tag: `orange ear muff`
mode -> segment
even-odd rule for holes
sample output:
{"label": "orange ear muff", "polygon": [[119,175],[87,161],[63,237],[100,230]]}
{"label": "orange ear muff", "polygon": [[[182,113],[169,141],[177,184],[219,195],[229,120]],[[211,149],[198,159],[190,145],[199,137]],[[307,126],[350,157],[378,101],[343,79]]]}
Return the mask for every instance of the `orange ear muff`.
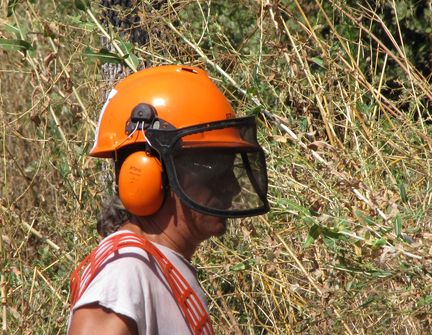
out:
{"label": "orange ear muff", "polygon": [[120,199],[127,210],[131,213],[138,216],[145,216],[153,214],[159,209],[162,204],[164,196],[163,192],[162,169],[161,163],[158,159],[143,151],[138,151],[128,156],[123,163],[121,167],[118,179],[118,187]]}

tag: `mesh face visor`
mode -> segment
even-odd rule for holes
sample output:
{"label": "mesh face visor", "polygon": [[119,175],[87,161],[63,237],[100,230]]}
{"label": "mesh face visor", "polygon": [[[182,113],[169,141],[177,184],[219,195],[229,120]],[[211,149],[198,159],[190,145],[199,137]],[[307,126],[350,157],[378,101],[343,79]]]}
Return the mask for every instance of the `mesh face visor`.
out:
{"label": "mesh face visor", "polygon": [[256,126],[254,117],[248,117],[215,122],[175,130],[151,129],[146,130],[146,137],[151,147],[158,151],[166,170],[171,187],[185,204],[193,209],[202,213],[224,217],[239,217],[263,214],[269,210],[267,198],[267,174],[264,153],[256,138]]}

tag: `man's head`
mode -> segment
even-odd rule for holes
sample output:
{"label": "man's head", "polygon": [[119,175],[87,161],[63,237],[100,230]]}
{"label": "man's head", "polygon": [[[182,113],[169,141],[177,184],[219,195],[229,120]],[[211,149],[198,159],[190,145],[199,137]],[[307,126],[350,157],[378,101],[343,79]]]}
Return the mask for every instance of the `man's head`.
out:
{"label": "man's head", "polygon": [[97,157],[111,157],[116,161],[119,196],[128,211],[136,216],[150,216],[158,213],[171,191],[191,213],[200,213],[209,217],[238,217],[262,214],[268,210],[267,194],[267,179],[264,154],[256,139],[255,118],[237,118],[230,104],[204,71],[196,68],[181,66],[163,66],[144,70],[127,77],[112,90],[101,112],[95,143],[89,155]]}

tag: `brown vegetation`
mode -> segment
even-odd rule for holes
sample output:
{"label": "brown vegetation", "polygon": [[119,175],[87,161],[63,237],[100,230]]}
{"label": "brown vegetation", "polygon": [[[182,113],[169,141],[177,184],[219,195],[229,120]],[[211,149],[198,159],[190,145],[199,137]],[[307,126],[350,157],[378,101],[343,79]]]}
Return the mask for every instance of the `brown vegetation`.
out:
{"label": "brown vegetation", "polygon": [[[101,76],[101,62],[121,63],[125,72],[146,64],[186,63],[207,69],[241,115],[256,114],[259,120],[259,138],[267,153],[272,211],[266,216],[233,221],[226,236],[205,242],[195,260],[204,287],[210,298],[210,311],[218,334],[423,334],[432,333],[432,264],[432,122],[431,111],[432,91],[426,65],[421,68],[412,63],[411,41],[404,39],[406,14],[398,1],[389,2],[382,16],[379,3],[340,1],[242,1],[230,3],[197,1],[159,2],[157,6],[142,4],[135,8],[141,20],[137,23],[149,33],[145,45],[126,44],[126,35],[102,27],[95,20],[102,9],[95,2],[88,10],[78,10],[71,1],[10,2],[1,9],[0,49],[1,195],[0,199],[2,328],[4,334],[64,334],[69,300],[68,279],[73,268],[97,243],[95,223],[101,201],[112,192],[113,178],[109,162],[88,158],[97,119],[108,86]],[[111,52],[100,49],[101,35],[116,43]],[[430,16],[423,15],[424,29],[430,29]],[[126,15],[124,8],[118,7],[119,14]]]}

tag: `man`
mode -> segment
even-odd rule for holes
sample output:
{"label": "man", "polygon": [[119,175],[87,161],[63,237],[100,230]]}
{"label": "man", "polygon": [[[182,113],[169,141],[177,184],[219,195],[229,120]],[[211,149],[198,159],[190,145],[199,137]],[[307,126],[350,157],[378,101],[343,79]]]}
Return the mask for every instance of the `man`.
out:
{"label": "man", "polygon": [[[113,158],[115,163],[119,202],[110,208],[104,218],[115,218],[120,225],[116,232],[106,237],[78,268],[71,279],[72,295],[72,312],[68,335],[101,334],[213,334],[203,292],[196,278],[195,271],[190,264],[190,259],[201,242],[213,236],[220,236],[226,231],[226,219],[263,214],[268,211],[267,192],[267,178],[264,154],[256,139],[256,125],[253,117],[236,118],[229,103],[203,70],[185,66],[162,66],[144,70],[127,77],[113,89],[101,112],[94,146],[90,153],[93,157]],[[120,215],[122,206],[126,209],[126,216]]]}

